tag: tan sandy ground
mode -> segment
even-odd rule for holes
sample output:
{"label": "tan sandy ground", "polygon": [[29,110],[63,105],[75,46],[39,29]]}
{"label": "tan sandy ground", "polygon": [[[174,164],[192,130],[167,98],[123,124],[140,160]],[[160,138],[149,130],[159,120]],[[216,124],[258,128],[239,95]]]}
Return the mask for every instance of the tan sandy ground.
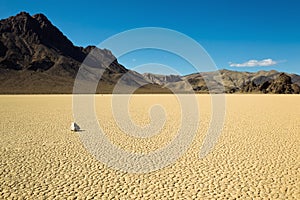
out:
{"label": "tan sandy ground", "polygon": [[[0,199],[20,198],[35,199],[76,199],[90,198],[103,199],[255,199],[300,199],[300,156],[300,96],[284,95],[227,95],[226,119],[224,128],[218,143],[213,151],[202,160],[197,157],[210,121],[210,97],[206,95],[198,96],[199,100],[201,120],[197,135],[189,150],[174,164],[155,172],[144,174],[131,174],[109,168],[95,159],[87,151],[80,142],[79,134],[84,134],[84,132],[75,133],[68,130],[72,119],[72,96],[43,95],[39,96],[18,96],[0,96],[0,151],[1,155],[0,166]],[[130,114],[136,123],[142,125],[149,123],[148,109],[154,104],[162,104],[167,112],[167,121],[161,133],[149,139],[135,139],[126,135],[119,130],[113,120],[110,108],[111,95],[97,97],[97,108],[99,121],[110,140],[123,148],[139,152],[148,152],[163,146],[174,137],[177,129],[180,125],[179,106],[175,98],[170,95],[137,95],[132,98],[130,109]]]}

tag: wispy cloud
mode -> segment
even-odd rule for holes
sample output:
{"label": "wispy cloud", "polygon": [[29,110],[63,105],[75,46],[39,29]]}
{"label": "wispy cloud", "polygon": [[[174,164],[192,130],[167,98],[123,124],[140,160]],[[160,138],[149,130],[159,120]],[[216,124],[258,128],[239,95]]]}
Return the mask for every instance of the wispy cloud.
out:
{"label": "wispy cloud", "polygon": [[269,58],[268,59],[258,60],[250,60],[246,62],[242,63],[237,63],[229,62],[230,67],[262,67],[271,66],[275,65],[279,63],[278,61],[275,61]]}

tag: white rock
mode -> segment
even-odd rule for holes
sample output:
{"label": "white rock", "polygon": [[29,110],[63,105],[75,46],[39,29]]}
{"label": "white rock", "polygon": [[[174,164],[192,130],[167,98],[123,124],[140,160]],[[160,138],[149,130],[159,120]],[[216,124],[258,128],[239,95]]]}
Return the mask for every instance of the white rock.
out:
{"label": "white rock", "polygon": [[74,122],[72,122],[70,127],[71,131],[75,131],[75,132],[80,130],[80,127]]}

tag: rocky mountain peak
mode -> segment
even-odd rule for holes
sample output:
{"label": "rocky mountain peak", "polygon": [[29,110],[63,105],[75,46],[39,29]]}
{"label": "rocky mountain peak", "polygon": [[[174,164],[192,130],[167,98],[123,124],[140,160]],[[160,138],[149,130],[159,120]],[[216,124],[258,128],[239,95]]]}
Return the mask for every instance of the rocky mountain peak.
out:
{"label": "rocky mountain peak", "polygon": [[36,32],[38,28],[39,25],[38,24],[27,12],[21,12],[15,16],[9,17],[8,19],[4,19],[0,21],[1,24],[0,29],[1,32],[12,32],[16,34],[23,35],[24,35],[30,31],[32,32]]}
{"label": "rocky mountain peak", "polygon": [[19,14],[0,21],[0,45],[1,49],[0,54],[0,68],[19,70],[26,69],[32,69],[36,70],[42,68],[42,70],[48,70],[56,63],[60,56],[70,57],[76,61],[81,62],[83,61],[86,55],[81,48],[74,46],[72,42],[56,27],[51,23],[45,15],[41,14],[37,14],[32,16],[26,12],[20,12]]}
{"label": "rocky mountain peak", "polygon": [[41,13],[39,13],[32,16],[32,17],[39,21],[41,23],[47,24],[51,24],[51,23],[45,15]]}
{"label": "rocky mountain peak", "polygon": [[8,18],[9,20],[14,19],[30,19],[31,17],[32,16],[28,13],[23,11],[19,13],[15,16],[12,16]]}

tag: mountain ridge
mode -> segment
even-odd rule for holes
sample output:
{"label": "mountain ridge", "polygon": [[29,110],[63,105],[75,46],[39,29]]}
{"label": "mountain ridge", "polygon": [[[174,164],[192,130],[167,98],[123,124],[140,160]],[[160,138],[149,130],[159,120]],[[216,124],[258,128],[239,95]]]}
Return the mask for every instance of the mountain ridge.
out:
{"label": "mountain ridge", "polygon": [[[58,94],[62,93],[71,94],[73,91],[74,80],[83,61],[88,67],[85,73],[81,73],[79,78],[86,81],[98,81],[96,74],[100,71],[104,72],[96,89],[96,93],[111,93],[116,85],[119,81],[124,88],[124,93],[131,88],[141,88],[140,93],[170,93],[170,88],[185,93],[190,84],[195,92],[203,93],[214,92],[207,89],[222,84],[215,80],[219,73],[223,82],[226,93],[234,93],[238,92],[245,93],[295,93],[299,94],[300,76],[295,74],[280,73],[274,70],[268,71],[260,71],[255,73],[247,72],[237,72],[224,69],[217,72],[204,72],[182,76],[176,75],[160,75],[148,73],[142,74],[128,69],[119,63],[110,50],[104,49],[99,49],[95,46],[80,47],[75,45],[55,26],[51,23],[45,15],[41,14],[30,15],[28,12],[21,12],[15,16],[0,20],[0,94],[30,94],[43,93]],[[127,78],[122,78],[125,74]]]}

